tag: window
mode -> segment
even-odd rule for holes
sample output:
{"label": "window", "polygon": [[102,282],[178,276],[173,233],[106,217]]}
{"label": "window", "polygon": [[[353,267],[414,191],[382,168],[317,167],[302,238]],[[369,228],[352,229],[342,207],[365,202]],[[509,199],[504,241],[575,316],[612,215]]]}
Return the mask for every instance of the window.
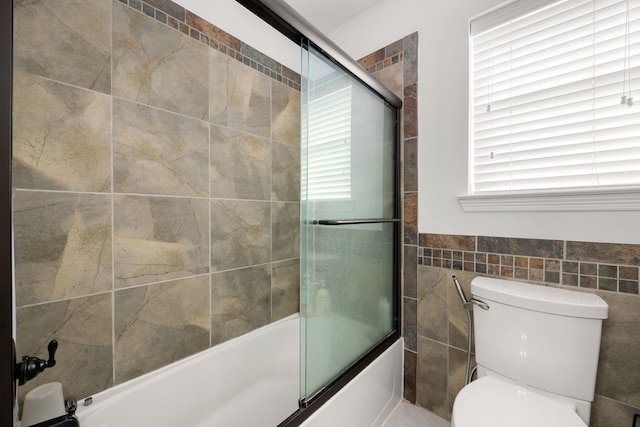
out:
{"label": "window", "polygon": [[303,122],[303,132],[307,132],[308,146],[306,157],[302,159],[302,176],[306,176],[306,185],[302,189],[302,198],[308,200],[324,200],[347,199],[351,198],[351,102],[352,96],[351,85],[331,92],[326,95],[311,100],[308,104],[307,118]]}
{"label": "window", "polygon": [[640,187],[640,90],[640,48],[640,0],[518,0],[471,21],[471,118],[470,193],[474,195],[519,194],[530,192],[563,192],[571,194],[589,189],[616,189],[626,191]]}

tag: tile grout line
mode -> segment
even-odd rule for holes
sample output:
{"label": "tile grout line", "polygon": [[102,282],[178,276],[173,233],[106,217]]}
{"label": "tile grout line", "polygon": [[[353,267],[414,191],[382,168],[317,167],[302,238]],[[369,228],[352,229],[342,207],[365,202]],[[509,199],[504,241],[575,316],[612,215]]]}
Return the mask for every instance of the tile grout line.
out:
{"label": "tile grout line", "polygon": [[111,292],[111,311],[112,353],[111,361],[112,365],[112,386],[116,384],[116,333],[115,329],[116,325],[115,288],[115,211],[115,204],[114,147],[114,99],[113,95],[114,65],[114,57],[113,53],[114,49],[114,4],[111,2],[110,31],[110,103],[110,139],[111,147],[110,151],[111,159],[111,181],[110,185],[111,213],[111,280],[112,287]]}

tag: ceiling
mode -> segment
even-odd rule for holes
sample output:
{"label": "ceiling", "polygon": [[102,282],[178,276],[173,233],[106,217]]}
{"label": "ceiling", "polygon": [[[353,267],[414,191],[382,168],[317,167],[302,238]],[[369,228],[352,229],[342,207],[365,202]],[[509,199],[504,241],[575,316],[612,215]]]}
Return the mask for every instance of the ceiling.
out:
{"label": "ceiling", "polygon": [[288,3],[300,14],[325,34],[327,34],[341,25],[382,0],[284,0]]}

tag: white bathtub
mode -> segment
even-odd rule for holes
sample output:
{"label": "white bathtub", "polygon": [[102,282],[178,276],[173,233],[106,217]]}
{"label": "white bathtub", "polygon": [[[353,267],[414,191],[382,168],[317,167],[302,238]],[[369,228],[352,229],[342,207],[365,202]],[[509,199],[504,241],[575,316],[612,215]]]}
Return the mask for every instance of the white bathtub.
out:
{"label": "white bathtub", "polygon": [[[274,427],[297,410],[300,385],[299,364],[299,316],[294,315],[190,357],[92,396],[93,403],[87,407],[79,400],[77,413],[81,427]],[[303,424],[308,427],[323,426],[380,426],[400,400],[402,391],[402,343],[400,340]],[[355,421],[343,425],[345,419]]]}

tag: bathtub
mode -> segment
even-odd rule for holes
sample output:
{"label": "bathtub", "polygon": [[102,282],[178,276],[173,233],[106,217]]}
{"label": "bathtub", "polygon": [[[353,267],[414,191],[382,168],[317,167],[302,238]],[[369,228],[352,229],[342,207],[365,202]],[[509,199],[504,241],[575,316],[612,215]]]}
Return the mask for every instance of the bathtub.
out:
{"label": "bathtub", "polygon": [[[92,403],[86,407],[83,400],[78,401],[77,415],[82,427],[275,427],[297,410],[300,386],[299,360],[300,318],[296,314],[200,353],[91,396]],[[332,421],[349,417],[348,412],[359,421],[347,425],[354,426],[380,426],[401,399],[402,381],[402,343],[398,341],[306,421],[302,425],[307,427],[341,425]],[[348,391],[352,387],[351,398]]]}

